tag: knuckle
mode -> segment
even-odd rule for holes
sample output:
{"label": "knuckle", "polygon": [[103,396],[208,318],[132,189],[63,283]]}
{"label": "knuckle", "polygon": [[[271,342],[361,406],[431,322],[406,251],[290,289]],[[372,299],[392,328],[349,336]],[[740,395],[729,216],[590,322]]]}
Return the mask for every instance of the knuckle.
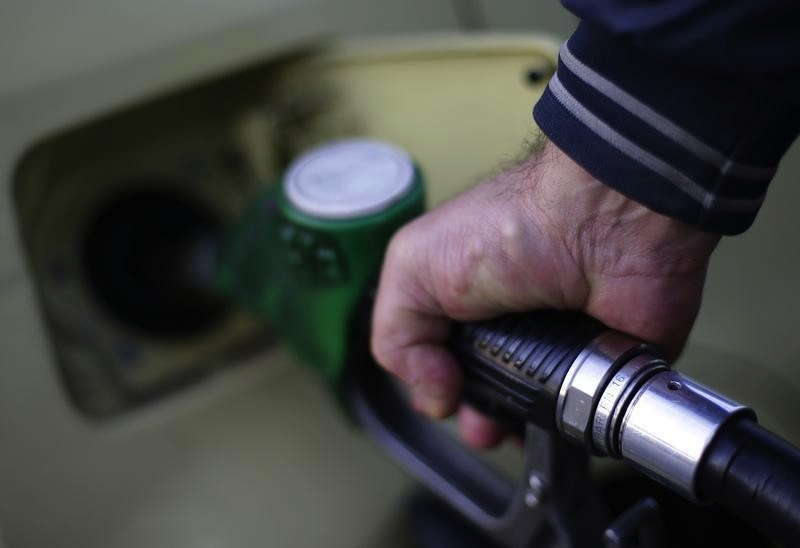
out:
{"label": "knuckle", "polygon": [[390,240],[386,254],[386,261],[393,266],[408,264],[418,255],[421,241],[416,234],[416,229],[411,225],[406,225],[398,230]]}

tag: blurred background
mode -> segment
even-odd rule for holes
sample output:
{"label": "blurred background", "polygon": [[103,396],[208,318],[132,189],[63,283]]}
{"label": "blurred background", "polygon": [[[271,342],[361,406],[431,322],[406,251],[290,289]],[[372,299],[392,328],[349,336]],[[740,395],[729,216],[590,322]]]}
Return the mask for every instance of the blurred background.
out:
{"label": "blurred background", "polygon": [[[257,191],[277,179],[291,160],[313,145],[340,136],[373,134],[407,148],[428,176],[428,203],[438,204],[514,158],[536,134],[530,111],[553,68],[559,44],[577,22],[556,0],[243,0],[35,1],[6,0],[0,4],[0,292],[0,544],[1,548],[412,547],[404,506],[416,485],[341,415],[340,408],[314,373],[299,365],[263,320],[164,280],[162,263],[137,262],[135,272],[119,269],[119,257],[139,248],[154,249],[176,219],[193,232],[214,231],[238,217]],[[723,243],[712,263],[703,309],[680,368],[757,410],[762,423],[798,442],[800,337],[795,336],[799,248],[792,244],[800,226],[790,204],[797,203],[798,146],[785,159],[760,218],[748,233]],[[516,464],[515,447],[499,449],[497,462]]]}

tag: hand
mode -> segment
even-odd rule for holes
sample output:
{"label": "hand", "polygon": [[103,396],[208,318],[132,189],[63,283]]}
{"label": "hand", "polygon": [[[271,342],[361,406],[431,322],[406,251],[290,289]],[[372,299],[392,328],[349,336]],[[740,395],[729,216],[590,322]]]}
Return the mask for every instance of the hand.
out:
{"label": "hand", "polygon": [[[452,322],[484,319],[510,312],[546,308],[581,310],[614,328],[653,343],[673,358],[681,352],[699,309],[708,261],[720,238],[651,211],[599,182],[550,143],[518,166],[482,183],[403,227],[390,242],[381,275],[373,317],[372,350],[377,362],[410,386],[412,406],[436,419],[448,416],[458,408],[461,377],[457,364],[444,345]],[[460,434],[469,445],[489,448],[504,437],[500,427],[464,405],[460,413]]]}

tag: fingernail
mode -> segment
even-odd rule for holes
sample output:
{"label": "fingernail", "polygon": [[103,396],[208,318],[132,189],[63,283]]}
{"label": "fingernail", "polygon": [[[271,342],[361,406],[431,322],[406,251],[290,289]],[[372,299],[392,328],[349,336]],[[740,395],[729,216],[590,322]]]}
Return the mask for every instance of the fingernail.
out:
{"label": "fingernail", "polygon": [[420,390],[413,390],[411,398],[411,402],[414,409],[419,412],[435,419],[441,419],[450,415],[454,410],[455,404],[445,399],[432,397]]}

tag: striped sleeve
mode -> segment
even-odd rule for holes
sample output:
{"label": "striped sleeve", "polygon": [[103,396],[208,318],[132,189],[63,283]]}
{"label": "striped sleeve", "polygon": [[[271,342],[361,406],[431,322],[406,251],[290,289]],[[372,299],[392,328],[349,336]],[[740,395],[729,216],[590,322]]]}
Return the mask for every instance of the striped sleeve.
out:
{"label": "striped sleeve", "polygon": [[800,109],[740,77],[712,73],[675,64],[665,64],[584,22],[561,48],[557,70],[534,110],[534,118],[541,129],[554,143],[599,180],[653,210],[710,232],[732,235],[748,230],[760,209],[780,161],[800,130]]}

